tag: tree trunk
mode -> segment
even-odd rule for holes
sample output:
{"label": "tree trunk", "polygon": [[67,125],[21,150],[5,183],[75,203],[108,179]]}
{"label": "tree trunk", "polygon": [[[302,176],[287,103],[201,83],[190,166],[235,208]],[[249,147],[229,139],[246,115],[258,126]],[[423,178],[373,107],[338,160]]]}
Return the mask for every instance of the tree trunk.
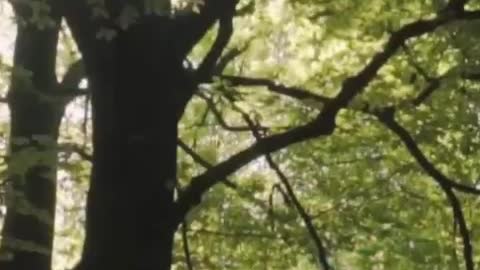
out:
{"label": "tree trunk", "polygon": [[[53,93],[57,86],[55,71],[56,49],[58,38],[58,29],[59,17],[52,15],[52,19],[57,25],[40,31],[35,25],[29,24],[18,27],[14,58],[14,69],[12,73],[11,85],[8,97],[11,114],[10,149],[8,165],[9,174],[7,185],[7,212],[2,233],[2,249],[3,259],[0,263],[1,270],[50,270],[53,241],[56,192],[56,169],[57,165],[56,144],[60,122],[63,112],[64,104],[52,101],[47,96]],[[24,8],[16,8],[17,16],[24,16]]]}
{"label": "tree trunk", "polygon": [[[87,204],[86,237],[81,262],[77,265],[76,270],[170,270],[172,261],[173,238],[180,219],[174,199],[176,180],[177,123],[196,86],[195,77],[184,70],[183,62],[189,52],[214,23],[225,8],[234,9],[236,1],[210,0],[200,14],[179,15],[173,18],[169,16],[144,16],[126,30],[117,29],[117,34],[112,41],[99,40],[96,35],[100,29],[114,25],[114,23],[102,20],[89,20],[90,8],[80,1],[70,2],[65,16],[83,57],[92,94],[93,124],[93,168]],[[121,2],[110,2],[109,10],[114,14],[121,8]]]}
{"label": "tree trunk", "polygon": [[182,66],[181,58],[175,57],[171,43],[160,34],[154,24],[147,21],[131,27],[125,32],[119,34],[118,38],[112,43],[113,56],[107,73],[92,72],[89,79],[93,84],[94,155],[92,177],[88,198],[87,211],[86,239],[81,263],[77,269],[88,270],[112,269],[123,270],[170,270],[174,234],[177,226],[174,210],[174,189],[176,185],[176,151],[178,111],[183,109],[178,97],[188,81]]}

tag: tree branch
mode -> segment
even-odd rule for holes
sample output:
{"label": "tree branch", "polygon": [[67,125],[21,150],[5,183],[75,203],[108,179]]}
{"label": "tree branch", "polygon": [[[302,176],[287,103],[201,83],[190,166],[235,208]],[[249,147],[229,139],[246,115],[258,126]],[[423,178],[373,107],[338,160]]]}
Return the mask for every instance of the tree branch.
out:
{"label": "tree branch", "polygon": [[[307,212],[300,202],[295,193],[287,177],[275,162],[270,154],[266,154],[265,158],[270,168],[274,171],[284,187],[285,187],[288,197],[292,202],[304,223],[313,241],[318,253],[317,256],[321,263],[323,268],[326,270],[330,269],[326,250],[320,238],[314,225],[311,216]],[[257,129],[253,122],[246,114],[242,114],[250,127],[252,132],[257,140],[261,139],[261,135]]]}
{"label": "tree branch", "polygon": [[332,99],[327,97],[321,96],[313,93],[305,89],[297,87],[290,87],[280,84],[268,79],[262,78],[256,78],[236,76],[223,75],[219,78],[226,81],[233,86],[258,86],[265,87],[271,91],[275,93],[291,97],[296,99],[303,100],[311,100],[316,101],[322,103],[326,103],[331,101]]}
{"label": "tree branch", "polygon": [[63,98],[64,103],[68,103],[75,98],[81,96],[85,96],[90,94],[90,90],[80,89],[79,87],[80,81],[86,77],[85,71],[82,58],[70,65],[62,80],[59,84],[58,89],[53,97],[58,97]]}
{"label": "tree branch", "polygon": [[187,268],[188,270],[192,270],[194,269],[193,264],[191,258],[191,253],[189,247],[187,231],[187,226],[185,222],[183,222],[182,225],[182,238],[183,246]]}
{"label": "tree branch", "polygon": [[[289,181],[287,177],[275,162],[270,154],[264,154],[265,158],[269,166],[276,174],[282,184],[285,188],[289,199],[292,201],[295,208],[299,214],[306,227],[308,232],[313,240],[315,246],[317,250],[317,256],[324,270],[330,269],[326,250],[319,235],[318,234],[313,222],[312,218],[307,212],[297,197],[294,190]],[[257,124],[249,117],[247,113],[243,111],[239,108],[235,106],[232,99],[229,100],[237,111],[241,114],[243,119],[249,127],[253,136],[255,137],[257,141],[262,139],[262,135],[259,129]]]}
{"label": "tree branch", "polygon": [[210,72],[210,62],[215,63],[220,55],[216,56],[223,51],[224,43],[228,43],[229,37],[231,31],[230,26],[229,17],[233,16],[238,0],[205,0],[203,7],[198,14],[192,14],[188,16],[180,17],[176,18],[175,32],[184,33],[178,40],[176,48],[179,55],[184,55],[185,57],[217,20],[220,21],[219,35],[216,42],[218,44],[213,46],[214,50],[210,52],[211,56],[207,56],[209,62],[204,64],[204,72]]}
{"label": "tree branch", "polygon": [[316,137],[321,134],[328,134],[333,131],[331,125],[319,126],[315,121],[304,126],[299,127],[286,132],[265,138],[257,142],[250,147],[222,162],[200,175],[193,178],[190,184],[184,191],[177,201],[176,205],[178,209],[177,213],[180,220],[190,209],[201,202],[202,194],[227,176],[231,174],[251,161],[267,153],[274,152],[294,143],[300,142],[308,139]]}
{"label": "tree branch", "polygon": [[252,14],[255,10],[255,0],[251,0],[249,3],[238,9],[238,10],[235,14],[236,17],[239,17]]}
{"label": "tree branch", "polygon": [[235,12],[235,8],[231,8],[226,10],[219,18],[219,27],[217,36],[213,45],[210,50],[201,63],[198,68],[196,72],[196,77],[198,81],[205,81],[210,79],[214,72],[218,62],[225,48],[228,44],[233,33],[233,17]]}
{"label": "tree branch", "polygon": [[240,48],[233,48],[229,50],[219,59],[217,64],[214,70],[213,75],[219,75],[223,73],[229,63],[239,56],[244,52],[245,52],[248,47],[248,45],[246,45]]}
{"label": "tree branch", "polygon": [[71,143],[65,143],[59,145],[59,149],[64,152],[76,153],[78,155],[83,159],[90,162],[93,162],[93,158],[92,154],[88,153],[88,151],[82,147],[78,145]]}
{"label": "tree branch", "polygon": [[428,81],[432,80],[431,76],[420,66],[420,64],[415,61],[411,51],[407,45],[405,44],[402,45],[403,50],[408,57],[407,59],[411,66],[413,66],[417,73],[421,75],[424,79]]}
{"label": "tree branch", "polygon": [[324,270],[331,269],[328,260],[327,252],[317,231],[313,222],[312,217],[308,214],[306,210],[302,205],[296,195],[287,177],[281,170],[278,165],[273,160],[270,154],[266,154],[265,157],[271,169],[275,172],[277,176],[280,180],[285,188],[288,196],[292,202],[300,216],[303,221],[306,228],[313,241],[317,251],[317,256],[320,261],[322,265]]}
{"label": "tree branch", "polygon": [[417,106],[418,106],[425,102],[434,92],[436,90],[440,87],[441,83],[441,79],[435,78],[433,78],[427,86],[415,99],[411,101],[412,105]]}
{"label": "tree branch", "polygon": [[462,239],[463,245],[463,254],[466,267],[467,270],[474,270],[473,253],[473,247],[472,247],[470,234],[463,212],[461,205],[457,197],[451,188],[444,186],[440,186],[446,195],[452,208],[453,215],[455,223],[459,226],[459,231]]}
{"label": "tree branch", "polygon": [[406,129],[399,124],[394,118],[395,111],[393,107],[388,109],[385,109],[381,112],[377,112],[376,115],[380,121],[400,138],[410,153],[422,168],[440,187],[444,192],[448,199],[453,211],[455,221],[459,226],[462,237],[464,250],[464,258],[467,270],[474,270],[473,257],[473,250],[469,233],[460,203],[452,189],[455,189],[467,193],[480,195],[480,190],[475,188],[458,183],[450,179],[442,173],[427,159]]}
{"label": "tree branch", "polygon": [[[208,107],[215,117],[220,125],[222,127],[226,130],[234,132],[237,132],[250,131],[250,128],[247,126],[230,126],[226,121],[222,115],[222,114],[217,108],[213,100],[205,95],[201,93],[197,93],[197,97],[198,96],[206,102]],[[263,130],[267,130],[269,128],[263,127],[258,127]]]}
{"label": "tree branch", "polygon": [[267,234],[259,232],[252,232],[248,231],[244,232],[230,232],[216,231],[205,229],[195,229],[197,230],[192,230],[193,233],[197,233],[204,234],[214,235],[222,237],[239,238],[254,238],[261,239],[278,240],[282,240],[282,238],[275,234]]}
{"label": "tree branch", "polygon": [[62,80],[60,84],[61,88],[71,89],[74,88],[78,88],[79,83],[80,84],[81,80],[85,78],[86,76],[84,68],[83,60],[81,59],[80,59],[70,65]]}
{"label": "tree branch", "polygon": [[[180,148],[186,153],[191,156],[192,159],[203,167],[208,169],[214,167],[209,162],[204,159],[197,153],[181,140],[179,138],[177,142],[177,143]],[[221,182],[225,184],[227,186],[235,190],[238,186],[234,183],[224,178]]]}
{"label": "tree branch", "polygon": [[368,64],[356,75],[345,80],[339,93],[334,99],[326,104],[324,108],[314,121],[307,124],[290,130],[283,133],[277,134],[261,139],[246,149],[236,154],[203,173],[193,178],[190,184],[176,202],[178,218],[177,219],[178,224],[182,221],[187,212],[194,206],[200,204],[202,195],[221,180],[253,160],[265,154],[271,153],[293,144],[305,141],[309,139],[332,134],[335,128],[335,118],[339,110],[346,107],[355,96],[362,92],[367,85],[375,78],[379,70],[396,52],[407,40],[433,31],[441,26],[454,21],[463,20],[472,20],[480,18],[480,10],[478,11],[467,11],[439,16],[433,19],[427,20],[420,20],[406,25],[392,34],[384,47],[384,49],[374,55]]}
{"label": "tree branch", "polygon": [[474,20],[480,18],[480,10],[476,11],[466,11],[459,13],[451,13],[439,16],[430,20],[420,20],[406,25],[392,34],[381,52],[375,54],[367,65],[356,75],[346,79],[343,83],[341,91],[334,100],[327,105],[324,111],[326,113],[335,114],[342,108],[346,107],[354,97],[360,93],[374,78],[380,69],[395,53],[400,47],[404,45],[407,40],[432,32],[439,27],[458,20]]}
{"label": "tree branch", "polygon": [[413,138],[406,129],[402,126],[394,119],[395,109],[391,107],[374,113],[382,124],[383,124],[389,129],[393,132],[399,137],[410,153],[426,173],[430,176],[440,184],[441,184],[460,191],[471,194],[480,195],[480,190],[454,181],[450,179],[437,169],[426,157],[420,149]]}
{"label": "tree branch", "polygon": [[[224,180],[219,181],[224,184],[233,190],[235,190],[238,195],[243,198],[246,198],[254,203],[259,207],[264,210],[268,212],[268,208],[264,203],[240,188],[237,184],[227,179],[222,179]],[[193,160],[199,164],[203,167],[209,169],[213,167],[215,167],[200,156],[181,140],[179,139],[177,142],[179,147],[185,152],[191,156]]]}

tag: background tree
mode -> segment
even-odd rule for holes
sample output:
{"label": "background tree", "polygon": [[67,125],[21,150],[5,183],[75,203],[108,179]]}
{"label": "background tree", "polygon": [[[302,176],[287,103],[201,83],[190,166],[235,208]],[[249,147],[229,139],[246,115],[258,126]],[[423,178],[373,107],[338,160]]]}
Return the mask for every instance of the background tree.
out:
{"label": "background tree", "polygon": [[55,215],[57,158],[59,127],[65,106],[77,93],[71,91],[78,85],[81,66],[77,64],[66,74],[61,82],[57,82],[55,65],[59,30],[61,15],[55,3],[42,3],[38,2],[20,3],[12,3],[17,22],[17,34],[11,74],[11,84],[7,99],[10,110],[11,121],[10,130],[10,141],[6,187],[6,201],[7,211],[2,232],[2,241],[3,253],[8,259],[0,263],[1,269],[51,269],[51,254],[53,242]]}

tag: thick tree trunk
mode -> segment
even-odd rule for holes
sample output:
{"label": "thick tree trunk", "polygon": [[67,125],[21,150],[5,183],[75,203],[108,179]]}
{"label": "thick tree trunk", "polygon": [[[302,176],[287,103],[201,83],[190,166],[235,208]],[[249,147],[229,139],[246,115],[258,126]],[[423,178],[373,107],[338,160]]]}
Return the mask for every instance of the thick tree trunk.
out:
{"label": "thick tree trunk", "polygon": [[[56,188],[56,167],[57,163],[56,148],[59,127],[64,105],[45,97],[53,93],[57,86],[55,71],[56,49],[58,37],[58,27],[51,27],[40,31],[36,26],[30,24],[25,26],[18,26],[11,85],[8,97],[11,115],[10,149],[8,165],[9,174],[7,194],[7,212],[2,233],[2,252],[4,260],[0,261],[0,270],[50,270],[53,241]],[[59,23],[59,17],[51,17],[54,22]]]}
{"label": "thick tree trunk", "polygon": [[88,196],[87,212],[86,239],[81,263],[77,269],[88,270],[114,269],[119,270],[170,270],[174,234],[177,226],[174,210],[174,190],[176,183],[176,155],[177,121],[180,105],[177,93],[184,89],[187,79],[180,59],[175,56],[167,39],[159,40],[158,30],[147,22],[130,27],[126,32],[119,34],[111,49],[115,51],[110,67],[111,72],[103,73],[93,72],[89,79],[93,83],[94,121],[94,158],[91,184]]}
{"label": "thick tree trunk", "polygon": [[[99,20],[89,20],[90,8],[80,1],[70,2],[65,16],[82,54],[92,92],[93,114],[93,142],[94,150],[92,175],[87,205],[86,237],[81,261],[75,269],[80,270],[170,270],[172,261],[173,238],[180,219],[174,199],[174,190],[176,183],[176,165],[177,123],[195,88],[194,76],[187,74],[182,64],[188,53],[223,12],[225,8],[234,9],[236,1],[210,0],[200,14],[192,14],[172,18],[168,16],[144,16],[126,30],[117,29],[118,35],[111,41],[99,40],[97,36],[98,30],[116,24]],[[120,9],[122,1],[110,2],[109,10],[114,14]]]}

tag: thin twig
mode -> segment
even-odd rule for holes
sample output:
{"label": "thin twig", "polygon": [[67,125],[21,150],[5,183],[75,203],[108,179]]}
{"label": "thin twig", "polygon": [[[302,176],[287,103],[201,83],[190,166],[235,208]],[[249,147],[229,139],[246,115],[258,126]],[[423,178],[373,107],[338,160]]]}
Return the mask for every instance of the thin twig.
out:
{"label": "thin twig", "polygon": [[[193,158],[192,159],[203,167],[208,169],[213,167],[214,166],[204,159],[197,153],[192,149],[185,143],[180,139],[178,139],[177,142],[178,146],[189,155]],[[234,183],[224,178],[221,182],[225,184],[227,186],[235,190],[238,186]]]}
{"label": "thin twig", "polygon": [[[323,243],[313,223],[312,217],[308,214],[306,210],[302,205],[297,196],[287,177],[273,160],[271,154],[268,153],[264,155],[267,162],[271,169],[274,171],[284,187],[285,187],[288,197],[295,207],[306,227],[309,234],[312,238],[315,246],[317,250],[317,256],[324,270],[328,270],[331,269],[328,259],[327,253]],[[230,97],[229,100],[235,110],[241,114],[244,120],[250,128],[253,135],[257,140],[262,140],[262,135],[260,131],[257,127],[258,125],[251,119],[247,113],[241,110],[241,109],[234,105],[233,101]]]}
{"label": "thin twig", "polygon": [[271,91],[280,94],[288,96],[296,99],[303,100],[310,100],[322,103],[326,103],[332,100],[332,98],[326,97],[312,93],[312,92],[302,88],[296,87],[290,87],[273,81],[268,79],[262,78],[256,78],[237,76],[223,75],[219,78],[229,83],[233,86],[256,86],[265,87]]}
{"label": "thin twig", "polygon": [[182,236],[183,248],[185,255],[185,259],[187,267],[188,270],[192,270],[194,269],[193,264],[191,258],[191,254],[188,241],[187,228],[186,222],[184,222],[183,221],[181,231],[182,229]]}
{"label": "thin twig", "polygon": [[445,193],[452,208],[454,218],[459,226],[464,248],[464,258],[467,270],[474,270],[473,257],[473,250],[469,233],[460,203],[452,189],[458,190],[467,193],[480,195],[480,191],[474,187],[472,187],[458,183],[452,180],[439,171],[426,157],[422,152],[412,137],[405,128],[398,123],[394,118],[395,109],[391,108],[389,110],[385,110],[376,114],[379,120],[388,128],[398,136],[405,145],[407,149],[414,158],[427,174],[433,178],[433,179]]}
{"label": "thin twig", "polygon": [[[199,97],[205,101],[210,110],[213,114],[220,125],[222,127],[226,130],[234,132],[241,132],[250,131],[250,128],[247,126],[232,126],[227,123],[222,114],[218,109],[216,106],[215,102],[213,100],[202,93],[198,92],[197,95]],[[262,127],[262,129],[267,130],[265,129],[269,129],[265,127]]]}

